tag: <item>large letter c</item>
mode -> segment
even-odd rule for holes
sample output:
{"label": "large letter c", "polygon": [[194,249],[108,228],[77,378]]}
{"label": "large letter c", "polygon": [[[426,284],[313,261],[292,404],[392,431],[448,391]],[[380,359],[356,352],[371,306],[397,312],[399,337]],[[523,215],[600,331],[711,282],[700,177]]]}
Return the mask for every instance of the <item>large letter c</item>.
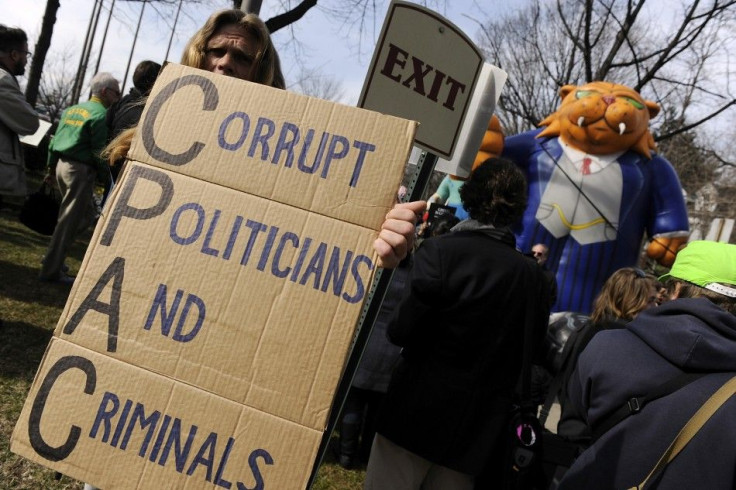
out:
{"label": "large letter c", "polygon": [[86,374],[86,383],[83,391],[87,394],[93,394],[96,384],[96,370],[91,360],[78,356],[66,356],[59,359],[51,368],[42,382],[31,409],[28,432],[31,446],[41,456],[51,461],[59,461],[68,457],[75,447],[81,434],[81,427],[72,425],[66,442],[57,447],[52,447],[45,442],[40,431],[41,417],[51,389],[58,377],[66,371],[73,368],[78,368]]}
{"label": "large letter c", "polygon": [[186,75],[171,82],[160,91],[152,101],[142,125],[142,138],[144,146],[150,156],[161,162],[177,166],[183,165],[194,159],[203,149],[205,144],[198,141],[194,142],[186,152],[178,154],[172,154],[161,148],[156,144],[154,133],[154,125],[157,118],[167,100],[172,97],[175,92],[181,88],[190,85],[199,85],[204,93],[203,110],[210,111],[215,109],[219,101],[219,96],[216,86],[208,79],[199,75]]}

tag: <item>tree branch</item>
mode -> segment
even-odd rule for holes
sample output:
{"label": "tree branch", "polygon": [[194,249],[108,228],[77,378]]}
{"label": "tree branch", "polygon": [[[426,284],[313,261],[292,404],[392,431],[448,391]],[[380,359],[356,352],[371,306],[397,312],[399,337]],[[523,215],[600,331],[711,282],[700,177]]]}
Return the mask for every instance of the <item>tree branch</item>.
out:
{"label": "tree branch", "polygon": [[266,21],[265,24],[271,34],[301,19],[306,13],[309,10],[317,4],[317,0],[303,0],[293,9],[282,14],[276,16]]}
{"label": "tree branch", "polygon": [[715,117],[726,110],[732,106],[736,105],[736,99],[734,99],[729,102],[719,109],[706,116],[695,122],[690,124],[684,125],[673,131],[660,135],[655,138],[655,141],[663,141],[690,130]]}
{"label": "tree branch", "polygon": [[596,73],[596,80],[604,80],[611,69],[613,61],[624,43],[628,41],[629,33],[637,18],[645,2],[646,1],[642,0],[632,9],[632,3],[628,2],[626,13],[624,20],[606,57],[600,65]]}

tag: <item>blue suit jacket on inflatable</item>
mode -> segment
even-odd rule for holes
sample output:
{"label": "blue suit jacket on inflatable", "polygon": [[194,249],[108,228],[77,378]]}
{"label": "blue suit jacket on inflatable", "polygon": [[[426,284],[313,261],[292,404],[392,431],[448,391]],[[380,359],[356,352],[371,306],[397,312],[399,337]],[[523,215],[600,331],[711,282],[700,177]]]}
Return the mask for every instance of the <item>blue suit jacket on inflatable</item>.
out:
{"label": "blue suit jacket on inflatable", "polygon": [[[670,233],[681,234],[689,229],[686,208],[680,183],[675,170],[667,160],[655,154],[649,159],[629,150],[618,158],[623,180],[619,219],[614,240],[582,245],[568,235],[556,238],[545,229],[535,217],[543,194],[563,150],[557,138],[535,138],[541,129],[505,138],[503,156],[515,162],[525,172],[529,187],[529,202],[520,227],[516,230],[517,246],[527,254],[535,243],[545,243],[549,248],[548,268],[555,272],[558,289],[557,301],[552,311],[574,311],[589,313],[594,299],[607,278],[618,268],[638,265],[644,232],[649,237]],[[576,187],[570,182],[570,199],[584,198]]]}

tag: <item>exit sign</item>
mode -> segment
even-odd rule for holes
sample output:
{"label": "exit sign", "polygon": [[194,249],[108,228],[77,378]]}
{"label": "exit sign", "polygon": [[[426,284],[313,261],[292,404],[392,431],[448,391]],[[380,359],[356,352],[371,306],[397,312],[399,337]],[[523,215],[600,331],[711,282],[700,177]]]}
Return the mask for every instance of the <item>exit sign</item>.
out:
{"label": "exit sign", "polygon": [[433,11],[412,3],[395,0],[390,5],[359,101],[360,107],[420,122],[414,144],[445,159],[451,159],[458,142],[461,128],[483,65],[483,57],[480,51],[460,29]]}

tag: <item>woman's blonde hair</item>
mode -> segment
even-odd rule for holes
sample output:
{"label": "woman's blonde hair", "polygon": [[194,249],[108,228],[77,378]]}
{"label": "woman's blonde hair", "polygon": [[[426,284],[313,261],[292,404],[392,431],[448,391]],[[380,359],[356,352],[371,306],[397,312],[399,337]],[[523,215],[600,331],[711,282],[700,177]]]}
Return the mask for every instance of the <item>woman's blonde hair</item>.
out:
{"label": "woman's blonde hair", "polygon": [[640,269],[631,267],[618,269],[606,280],[594,302],[591,318],[592,322],[599,322],[605,320],[617,320],[630,321],[650,304],[650,298],[653,288],[656,290],[657,283],[656,278],[647,274]]}
{"label": "woman's blonde hair", "polygon": [[[216,12],[210,16],[203,26],[194,34],[185,47],[181,60],[182,65],[200,69],[204,68],[207,43],[220,28],[227,25],[238,25],[254,36],[258,44],[256,57],[253,63],[254,75],[252,81],[264,85],[284,89],[285,83],[278,55],[274,46],[267,28],[263,21],[254,14],[247,14],[237,9],[230,9]],[[130,148],[136,129],[135,127],[122,132],[108,144],[102,153],[102,157],[112,165],[126,157]]]}
{"label": "woman's blonde hair", "polygon": [[247,32],[255,37],[258,44],[257,53],[253,64],[255,72],[252,82],[283,89],[285,88],[284,78],[281,71],[279,58],[267,28],[263,21],[254,14],[249,14],[237,9],[230,9],[214,13],[192,37],[188,42],[184,50],[181,60],[181,64],[196,68],[204,68],[206,55],[207,43],[218,30],[227,25],[236,25],[243,28]]}

